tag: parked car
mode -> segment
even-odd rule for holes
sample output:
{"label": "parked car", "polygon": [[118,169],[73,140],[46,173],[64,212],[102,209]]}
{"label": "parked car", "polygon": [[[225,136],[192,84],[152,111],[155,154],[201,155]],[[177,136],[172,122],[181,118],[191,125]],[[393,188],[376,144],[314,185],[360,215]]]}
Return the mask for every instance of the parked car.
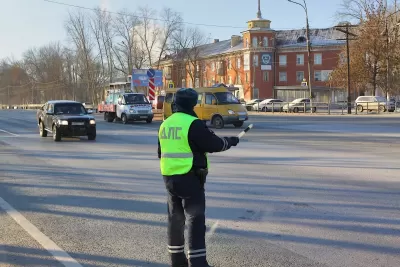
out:
{"label": "parked car", "polygon": [[[282,111],[287,112],[292,112],[296,113],[300,111],[305,112],[309,111],[311,110],[310,99],[306,98],[299,98],[294,100],[290,103],[283,105],[282,110]],[[316,107],[312,107],[312,112],[316,112]]]}
{"label": "parked car", "polygon": [[253,110],[260,111],[265,111],[263,112],[272,111],[282,111],[282,110],[284,103],[282,100],[276,99],[266,99],[262,101],[253,105]]}
{"label": "parked car", "polygon": [[87,136],[89,140],[96,140],[96,122],[94,117],[85,108],[80,102],[63,100],[58,101],[49,101],[37,111],[37,120],[41,137],[47,137],[47,133],[52,133],[54,141],[61,141],[61,137],[68,137]]}
{"label": "parked car", "polygon": [[385,97],[375,96],[359,96],[355,101],[355,107],[357,110],[357,112],[363,112],[364,110],[371,111],[386,112],[384,111],[394,112],[396,108],[396,105],[394,101],[388,101]]}
{"label": "parked car", "polygon": [[254,99],[250,100],[250,101],[246,103],[245,108],[246,106],[246,110],[251,111],[253,110],[254,103],[255,104],[262,102],[265,99]]}

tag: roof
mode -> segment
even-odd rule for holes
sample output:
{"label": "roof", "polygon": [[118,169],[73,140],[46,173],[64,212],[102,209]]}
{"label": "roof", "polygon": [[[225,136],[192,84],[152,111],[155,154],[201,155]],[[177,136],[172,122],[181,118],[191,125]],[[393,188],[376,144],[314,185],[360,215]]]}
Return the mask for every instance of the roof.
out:
{"label": "roof", "polygon": [[[345,38],[344,33],[338,31],[333,27],[330,28],[318,29],[310,29],[310,38],[312,46],[325,46],[340,45],[344,45],[346,42],[342,40],[336,40]],[[291,47],[302,47],[308,44],[305,42],[298,42],[298,38],[302,37],[306,38],[306,29],[297,29],[299,30],[294,30],[276,31],[276,35],[277,45],[278,48]]]}
{"label": "roof", "polygon": [[[317,29],[310,29],[310,35],[311,45],[320,47],[326,46],[345,45],[345,41],[336,39],[346,38],[345,37],[344,33],[338,31],[333,27],[329,28]],[[307,44],[305,40],[306,36],[306,29],[298,29],[296,30],[288,30],[274,31],[276,35],[276,48],[287,48],[306,47]],[[199,57],[202,58],[216,56],[221,54],[225,54],[243,50],[243,39],[235,46],[231,47],[231,39],[203,45],[202,45],[193,49],[198,49]],[[167,56],[163,61],[172,59],[173,57],[177,60],[184,58],[184,50],[182,50],[174,55]],[[303,36],[303,41],[298,39]]]}
{"label": "roof", "polygon": [[70,100],[51,100],[47,102],[51,104],[67,103],[77,103],[81,104],[81,102]]}

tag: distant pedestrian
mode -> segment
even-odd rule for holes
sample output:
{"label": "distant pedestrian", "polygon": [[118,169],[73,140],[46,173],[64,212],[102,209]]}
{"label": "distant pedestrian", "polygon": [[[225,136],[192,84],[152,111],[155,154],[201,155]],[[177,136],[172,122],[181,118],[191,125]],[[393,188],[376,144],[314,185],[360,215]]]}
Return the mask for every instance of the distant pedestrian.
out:
{"label": "distant pedestrian", "polygon": [[[158,155],[161,169],[168,195],[168,248],[171,258],[172,267],[210,267],[206,258],[205,229],[205,193],[204,186],[208,172],[209,164],[207,153],[226,151],[239,143],[239,137],[218,137],[198,118],[194,111],[198,98],[198,93],[192,88],[182,88],[177,91],[173,106],[173,114],[161,124],[158,137]],[[184,241],[185,211],[188,216],[188,236],[189,248],[187,258],[184,252]]]}

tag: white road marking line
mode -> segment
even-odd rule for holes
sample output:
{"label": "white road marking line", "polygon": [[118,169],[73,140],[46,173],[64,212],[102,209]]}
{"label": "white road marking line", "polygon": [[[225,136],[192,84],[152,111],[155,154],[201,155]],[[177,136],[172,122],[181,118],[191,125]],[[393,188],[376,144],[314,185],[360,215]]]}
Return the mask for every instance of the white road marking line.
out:
{"label": "white road marking line", "polygon": [[20,135],[12,133],[2,129],[0,129],[0,132],[3,132],[13,136],[17,137]]}
{"label": "white road marking line", "polygon": [[46,249],[49,253],[53,255],[56,260],[57,260],[66,267],[84,267],[80,264],[67,253],[58,246],[38,229],[31,223],[20,213],[15,209],[7,202],[2,198],[0,196],[0,206],[3,210],[7,212],[9,216],[13,219],[31,236]]}
{"label": "white road marking line", "polygon": [[216,222],[212,225],[210,229],[206,234],[206,240],[209,240],[215,232],[218,226],[219,222],[218,220],[217,222]]}

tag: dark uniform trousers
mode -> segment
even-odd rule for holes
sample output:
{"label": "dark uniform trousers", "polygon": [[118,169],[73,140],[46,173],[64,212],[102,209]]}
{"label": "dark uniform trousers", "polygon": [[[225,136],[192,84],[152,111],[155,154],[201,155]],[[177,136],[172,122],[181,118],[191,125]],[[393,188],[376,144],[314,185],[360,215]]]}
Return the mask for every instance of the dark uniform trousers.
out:
{"label": "dark uniform trousers", "polygon": [[188,224],[188,241],[189,247],[188,254],[189,266],[194,267],[203,267],[208,266],[206,258],[205,233],[206,232],[205,219],[205,194],[204,187],[194,172],[190,172],[186,175],[164,176],[164,180],[168,194],[168,249],[171,256],[172,267],[185,266],[186,258],[184,251],[185,240],[184,236],[186,212]]}

